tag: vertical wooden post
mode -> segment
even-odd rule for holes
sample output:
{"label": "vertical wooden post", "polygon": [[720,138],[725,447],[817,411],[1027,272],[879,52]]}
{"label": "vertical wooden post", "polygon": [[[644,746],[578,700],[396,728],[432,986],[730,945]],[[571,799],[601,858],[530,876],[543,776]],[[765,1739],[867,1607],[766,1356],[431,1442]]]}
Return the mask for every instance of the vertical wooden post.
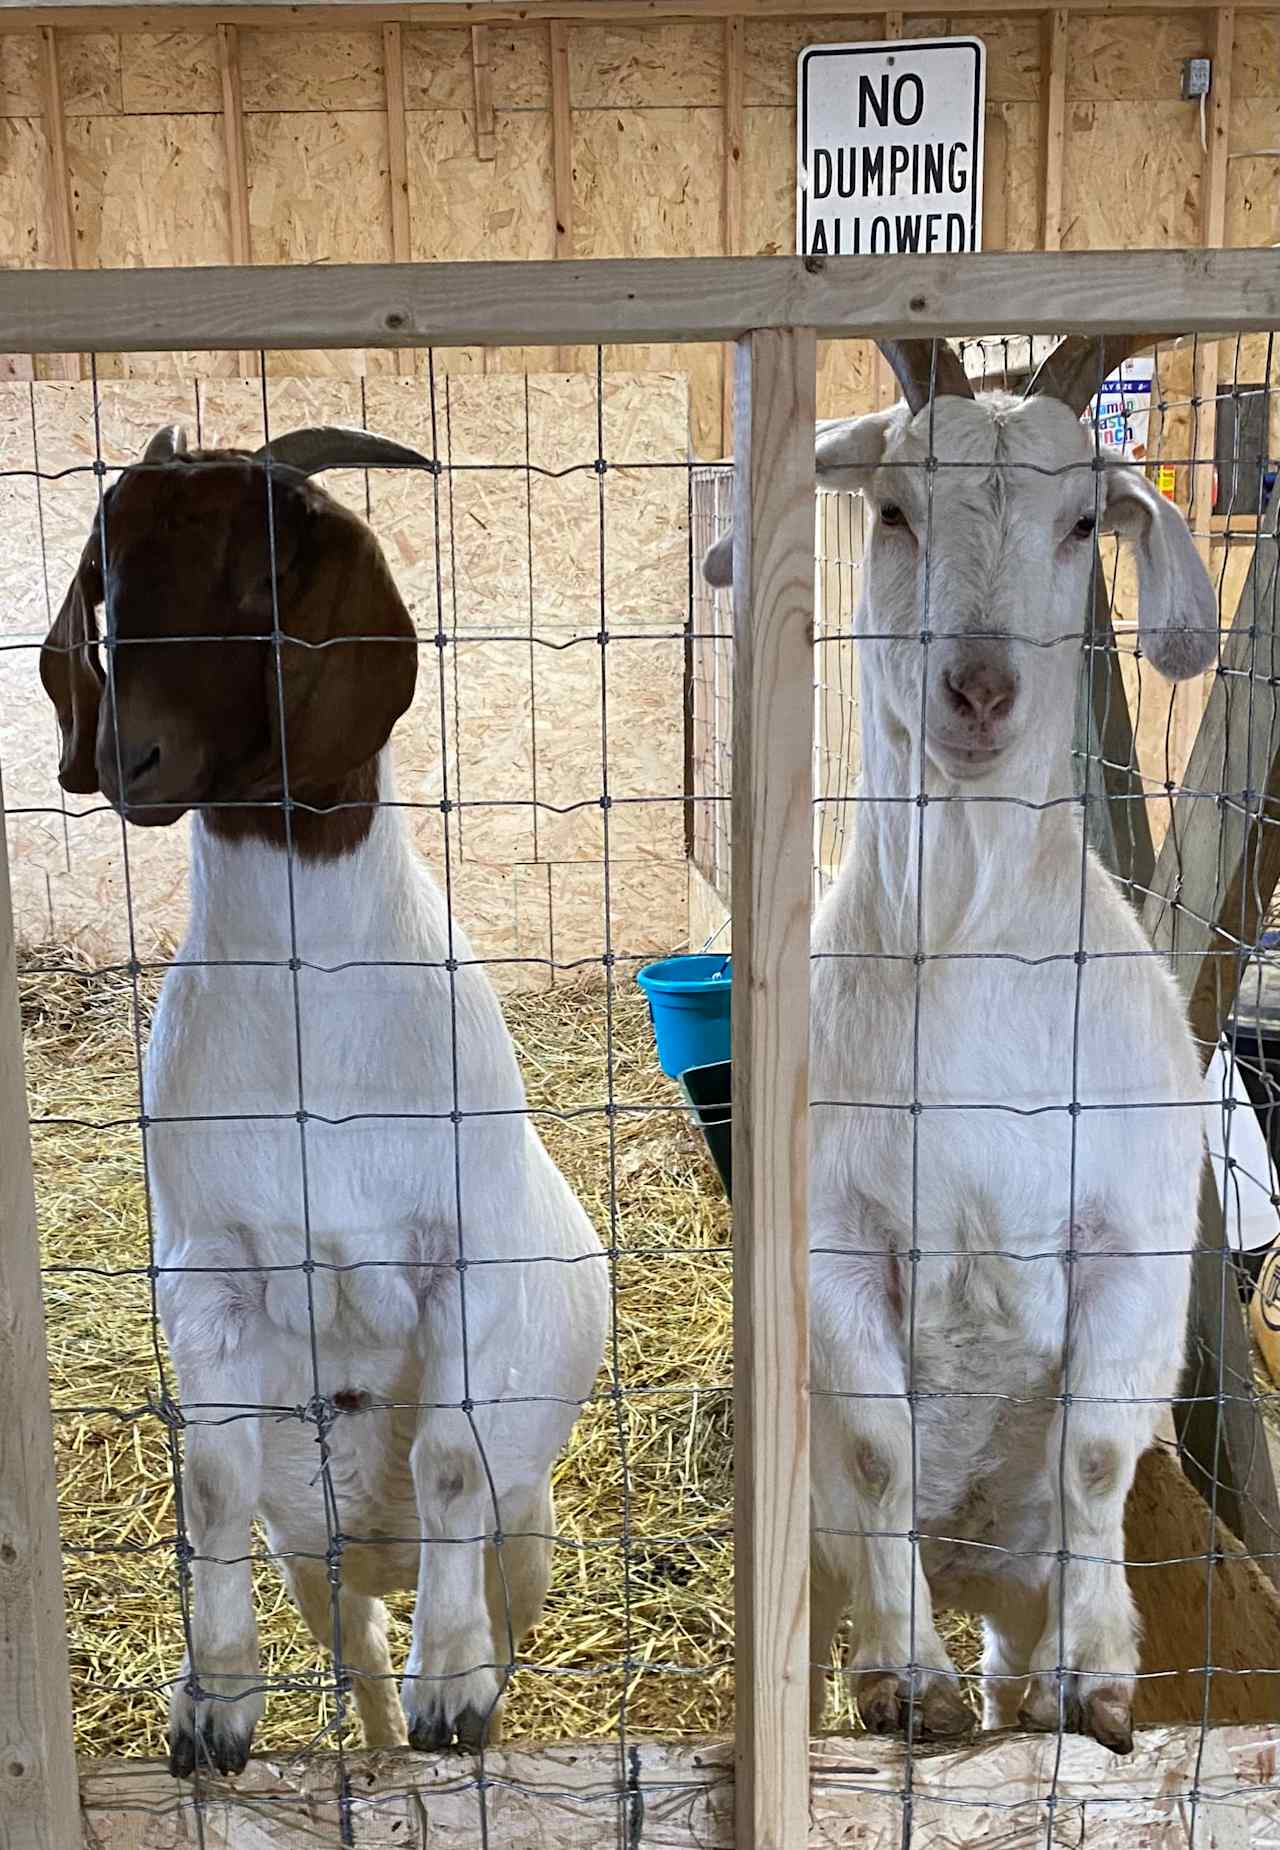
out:
{"label": "vertical wooden post", "polygon": [[815,340],[812,331],[769,330],[745,336],[738,348],[735,513],[732,917],[734,984],[732,1036],[733,1077],[736,1721],[735,1840],[740,1850],[798,1850],[808,1838],[808,1580],[809,1576],[808,1229],[807,1206],[809,987],[812,826]]}
{"label": "vertical wooden post", "polygon": [[1063,225],[1063,179],[1065,140],[1065,101],[1068,48],[1069,13],[1060,7],[1045,14],[1042,25],[1041,186],[1041,247],[1048,252],[1061,249]]}
{"label": "vertical wooden post", "polygon": [[78,1788],[74,1753],[49,1388],[7,861],[0,822],[0,1410],[0,1727],[0,1837],[8,1850],[66,1850],[80,1843]]}
{"label": "vertical wooden post", "polygon": [[[570,259],[574,254],[572,132],[568,21],[552,19],[549,24],[552,110],[553,189],[555,221],[554,255],[558,259]],[[572,351],[561,347],[556,358],[560,370],[569,370],[572,364]]]}
{"label": "vertical wooden post", "polygon": [[983,195],[982,240],[984,250],[1001,250],[1007,247],[1008,235],[1009,136],[1007,119],[998,105],[989,105],[986,112],[985,127],[985,166]]}
{"label": "vertical wooden post", "polygon": [[[217,30],[219,66],[222,92],[224,141],[228,183],[232,262],[238,266],[251,263],[251,237],[241,84],[238,27],[219,23]],[[237,358],[242,376],[253,377],[259,373],[258,353],[242,351]]]}
{"label": "vertical wooden post", "polygon": [[[55,267],[68,270],[76,267],[74,224],[68,165],[58,46],[55,29],[46,26],[40,28],[40,71],[42,103],[50,163],[50,203]],[[51,375],[79,381],[83,372],[80,354],[52,355],[48,363]]]}
{"label": "vertical wooden post", "polygon": [[[740,17],[729,17],[723,21],[723,58],[722,251],[725,256],[740,255],[742,210],[741,164],[744,134],[744,20]],[[734,438],[734,381],[736,358],[732,344],[725,346],[722,356],[722,404],[721,455],[731,455]]]}
{"label": "vertical wooden post", "polygon": [[[894,403],[900,394],[900,390],[897,379],[882,352],[876,349],[873,357],[872,375],[876,408],[884,408]],[[899,40],[903,34],[903,13],[899,9],[884,12],[883,21],[883,37],[885,41]]]}
{"label": "vertical wooden post", "polygon": [[[394,262],[405,263],[412,261],[402,37],[401,25],[387,22],[382,28],[385,95],[388,141],[389,188],[392,252]],[[415,357],[412,349],[398,349],[396,357],[397,373],[408,376],[415,372]]]}

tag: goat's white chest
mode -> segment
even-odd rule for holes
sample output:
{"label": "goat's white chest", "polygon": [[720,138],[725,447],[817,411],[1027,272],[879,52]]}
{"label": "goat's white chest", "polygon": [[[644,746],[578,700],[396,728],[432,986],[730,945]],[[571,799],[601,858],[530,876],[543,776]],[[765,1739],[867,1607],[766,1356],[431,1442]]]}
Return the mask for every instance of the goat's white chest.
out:
{"label": "goat's white chest", "polygon": [[[295,1333],[351,1319],[369,1334],[399,1341],[417,1318],[437,1268],[457,1255],[460,1229],[490,1228],[523,1179],[528,1151],[522,1087],[495,997],[478,969],[446,970],[450,946],[442,902],[391,835],[395,822],[380,815],[366,849],[335,866],[296,869],[290,894],[283,857],[267,850],[200,848],[213,867],[198,867],[192,931],[164,985],[148,1048],[144,1078],[149,1162],[161,1264],[259,1269],[251,1311]],[[453,953],[465,964],[470,952],[458,936]],[[310,1279],[297,1269],[309,1261],[320,1268]]]}
{"label": "goat's white chest", "polygon": [[[1163,1181],[1179,1192],[1199,1157],[1199,1120],[1183,1108],[1200,1094],[1195,1064],[1166,976],[1148,957],[1093,956],[1078,966],[1057,920],[1045,922],[1039,962],[1019,955],[962,955],[924,963],[819,962],[814,1017],[814,1198],[818,1213],[835,1212],[854,1195],[868,1195],[898,1247],[1015,1255],[1023,1265],[1030,1250],[1052,1248],[1067,1222],[1100,1212],[1121,1221],[1138,1213],[1160,1216]],[[1128,950],[1143,946],[1126,919],[1117,928]]]}

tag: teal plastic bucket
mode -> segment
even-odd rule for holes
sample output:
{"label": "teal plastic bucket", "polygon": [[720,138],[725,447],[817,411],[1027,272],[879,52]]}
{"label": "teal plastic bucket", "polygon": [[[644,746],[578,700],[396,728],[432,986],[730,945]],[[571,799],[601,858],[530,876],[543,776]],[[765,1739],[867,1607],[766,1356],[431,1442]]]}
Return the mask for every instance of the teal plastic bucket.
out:
{"label": "teal plastic bucket", "polygon": [[726,1062],[730,1059],[731,1005],[731,961],[722,954],[691,954],[676,956],[643,967],[636,976],[648,1002],[660,1064],[665,1074],[676,1080],[690,1068]]}

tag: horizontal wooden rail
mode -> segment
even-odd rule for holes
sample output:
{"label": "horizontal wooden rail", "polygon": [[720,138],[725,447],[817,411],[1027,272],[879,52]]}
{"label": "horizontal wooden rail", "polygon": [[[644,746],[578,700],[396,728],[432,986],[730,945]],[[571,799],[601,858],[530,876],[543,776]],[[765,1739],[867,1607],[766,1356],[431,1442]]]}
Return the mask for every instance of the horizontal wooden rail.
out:
{"label": "horizontal wooden rail", "polygon": [[1280,327],[1280,250],[1012,253],[832,259],[766,257],[74,271],[0,271],[0,352],[135,351],[506,345],[735,340],[751,330],[811,327],[823,338],[1061,332],[1237,333]]}
{"label": "horizontal wooden rail", "polygon": [[[1213,1730],[1203,1738],[1199,1727],[1160,1727],[1138,1733],[1131,1757],[1116,1757],[1080,1735],[998,1735],[981,1744],[914,1749],[910,1840],[914,1850],[944,1850],[988,1841],[1038,1850],[1047,1838],[1098,1850],[1157,1844],[1168,1850],[1234,1850],[1273,1843],[1280,1800],[1273,1776],[1280,1724],[1254,1724]],[[532,1843],[567,1850],[611,1850],[631,1836],[620,1820],[636,1816],[614,1741],[491,1751],[486,1757],[489,1850],[526,1850]],[[478,1843],[480,1807],[474,1763],[453,1753],[347,1756],[347,1802],[355,1809],[357,1842],[375,1841],[409,1850]],[[214,1781],[206,1791],[208,1841],[228,1850],[312,1850],[338,1842],[340,1773],[332,1754],[254,1762],[233,1788]],[[893,1850],[903,1841],[907,1750],[902,1742],[861,1735],[814,1742],[807,1765],[813,1788],[810,1827],[787,1850],[858,1844],[869,1850]],[[724,1850],[733,1842],[734,1774],[731,1748],[720,1741],[675,1745],[640,1741],[635,1748],[635,1777],[645,1805],[639,1842],[672,1850]],[[83,1764],[81,1785],[86,1850],[136,1850],[140,1842],[170,1845],[198,1842],[192,1792],[156,1764],[135,1760]]]}

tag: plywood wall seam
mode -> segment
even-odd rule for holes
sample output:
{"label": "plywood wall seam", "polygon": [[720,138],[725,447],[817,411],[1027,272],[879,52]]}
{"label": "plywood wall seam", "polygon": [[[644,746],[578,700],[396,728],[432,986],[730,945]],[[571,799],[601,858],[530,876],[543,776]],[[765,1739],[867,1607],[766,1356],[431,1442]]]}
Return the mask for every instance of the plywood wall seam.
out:
{"label": "plywood wall seam", "polygon": [[[742,163],[745,128],[744,111],[745,74],[744,65],[744,20],[739,16],[725,19],[723,30],[723,68],[722,251],[727,256],[740,254],[742,246]],[[723,347],[721,357],[722,382],[721,455],[731,454],[733,439],[735,358],[731,345]]]}
{"label": "plywood wall seam", "polygon": [[[575,254],[573,139],[568,27],[565,21],[552,20],[548,25],[551,79],[554,237],[554,254],[557,259],[572,259]],[[573,364],[569,350],[560,350],[557,361],[563,371]]]}
{"label": "plywood wall seam", "polygon": [[1043,22],[1042,63],[1041,173],[1040,177],[1041,205],[1040,244],[1044,250],[1059,250],[1062,246],[1064,230],[1063,213],[1068,41],[1070,19],[1066,8],[1055,8],[1045,14]]}
{"label": "plywood wall seam", "polygon": [[[875,396],[877,406],[883,408],[893,403],[898,395],[897,381],[883,354],[877,350],[873,368]],[[898,10],[885,10],[883,17],[883,36],[886,41],[902,39],[904,31],[904,14]]]}
{"label": "plywood wall seam", "polygon": [[[388,160],[388,188],[392,255],[395,262],[409,262],[412,258],[412,243],[402,33],[399,23],[386,23],[382,30]],[[415,356],[409,348],[396,351],[396,370],[403,377],[415,372]]]}
{"label": "plywood wall seam", "polygon": [[[55,262],[58,267],[72,269],[76,267],[76,242],[72,195],[69,171],[62,77],[58,35],[53,27],[43,26],[39,31],[41,96],[48,152],[49,206]],[[49,363],[51,371],[67,379],[80,380],[83,357],[77,353],[54,357]]]}
{"label": "plywood wall seam", "polygon": [[[1200,229],[1202,246],[1218,249],[1224,244],[1236,10],[1230,5],[1215,8],[1210,92],[1205,113],[1205,153],[1201,178]],[[1192,413],[1193,453],[1197,465],[1192,472],[1189,518],[1198,549],[1207,568],[1211,565],[1211,518],[1213,513],[1217,417],[1216,403],[1220,380],[1220,354],[1218,342],[1199,342],[1195,360]],[[1203,685],[1183,684],[1176,691],[1173,721],[1174,747],[1185,755],[1189,754],[1197,723],[1212,683],[1212,676]]]}
{"label": "plywood wall seam", "polygon": [[478,25],[471,28],[471,53],[475,116],[475,141],[477,159],[491,162],[496,155],[492,71],[488,26]]}
{"label": "plywood wall seam", "polygon": [[[218,61],[222,96],[223,135],[228,193],[231,258],[232,264],[245,265],[252,261],[247,159],[241,77],[239,28],[222,22],[217,28]],[[255,353],[242,351],[237,358],[242,376],[255,377],[259,370],[259,356]]]}
{"label": "plywood wall seam", "polygon": [[572,107],[570,88],[568,31],[564,22],[552,21],[549,26],[551,61],[556,250],[557,257],[573,257]]}

